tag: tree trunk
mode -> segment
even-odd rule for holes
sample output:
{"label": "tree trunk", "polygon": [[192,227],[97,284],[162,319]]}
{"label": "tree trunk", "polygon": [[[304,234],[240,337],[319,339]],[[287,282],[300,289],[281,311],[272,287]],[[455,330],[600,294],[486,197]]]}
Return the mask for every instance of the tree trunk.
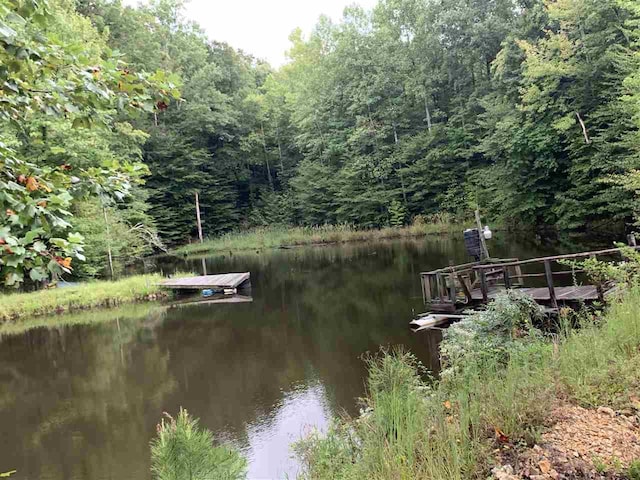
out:
{"label": "tree trunk", "polygon": [[428,98],[426,92],[425,93],[424,102],[426,118],[428,130],[431,134],[432,128],[432,124],[430,111],[428,105]]}
{"label": "tree trunk", "polygon": [[261,130],[263,147],[265,159],[267,170],[269,184],[272,191],[274,190],[273,180],[272,178],[270,166],[267,149],[265,136],[263,123],[261,120]]}

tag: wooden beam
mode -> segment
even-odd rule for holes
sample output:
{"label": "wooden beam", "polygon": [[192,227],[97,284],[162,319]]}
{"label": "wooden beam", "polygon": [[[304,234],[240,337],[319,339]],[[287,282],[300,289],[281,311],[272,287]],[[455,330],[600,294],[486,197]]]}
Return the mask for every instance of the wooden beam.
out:
{"label": "wooden beam", "polygon": [[553,280],[553,274],[551,266],[551,260],[545,260],[544,262],[547,285],[549,291],[549,295],[551,304],[553,308],[558,308],[554,285]]}
{"label": "wooden beam", "polygon": [[200,243],[203,243],[203,234],[202,229],[201,216],[199,200],[199,195],[197,191],[195,193],[195,202],[196,210],[197,224],[198,232]]}
{"label": "wooden beam", "polygon": [[[545,261],[554,261],[566,259],[581,258],[589,257],[595,255],[603,255],[617,253],[623,251],[619,248],[614,248],[612,249],[608,249],[589,252],[583,252],[572,254],[559,255],[555,256],[541,257],[524,260],[513,262],[499,264],[500,267],[512,267],[535,263],[541,263]],[[497,265],[493,264],[486,264],[482,265],[473,266],[474,269],[483,269],[496,268]],[[629,248],[633,248],[636,250],[640,250],[640,246],[635,247],[626,247]]]}

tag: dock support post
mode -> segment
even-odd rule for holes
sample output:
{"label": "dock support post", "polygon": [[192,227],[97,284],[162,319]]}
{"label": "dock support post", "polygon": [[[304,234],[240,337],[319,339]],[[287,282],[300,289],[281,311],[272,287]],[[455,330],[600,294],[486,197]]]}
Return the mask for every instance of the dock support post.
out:
{"label": "dock support post", "polygon": [[506,290],[507,289],[511,289],[511,280],[509,272],[509,267],[503,267],[503,276]]}
{"label": "dock support post", "polygon": [[[604,303],[604,291],[601,282],[597,281],[596,284],[596,289],[598,297],[598,300],[602,303]],[[597,259],[597,255],[593,254],[589,256],[593,259]],[[634,240],[635,242],[635,237]]]}
{"label": "dock support post", "polygon": [[456,301],[456,290],[455,277],[455,273],[451,273],[449,277],[450,279],[449,294],[451,302],[451,303],[455,305]]}
{"label": "dock support post", "polygon": [[490,258],[490,257],[484,236],[483,231],[481,219],[479,210],[477,208],[475,211],[475,218],[478,231],[481,244],[482,256],[481,260],[486,260]]}
{"label": "dock support post", "polygon": [[444,303],[442,275],[438,272],[436,275],[436,283],[437,293],[438,303]]}
{"label": "dock support post", "polygon": [[544,261],[545,272],[547,284],[549,290],[550,302],[552,307],[557,309],[558,307],[553,280],[553,275],[551,266],[551,262],[548,260]]}
{"label": "dock support post", "polygon": [[431,294],[431,284],[430,280],[429,275],[423,275],[422,277],[421,275],[421,280],[423,291],[423,296],[425,303],[431,303],[432,299]]}
{"label": "dock support post", "polygon": [[482,295],[483,301],[485,303],[489,302],[488,301],[488,291],[486,275],[485,270],[482,268],[479,269],[480,283]]}

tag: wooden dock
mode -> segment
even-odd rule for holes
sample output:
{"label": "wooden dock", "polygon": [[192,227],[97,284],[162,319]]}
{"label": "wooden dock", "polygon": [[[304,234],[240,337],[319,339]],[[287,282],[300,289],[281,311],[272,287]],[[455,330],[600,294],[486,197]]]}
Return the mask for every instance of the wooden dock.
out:
{"label": "wooden dock", "polygon": [[603,256],[622,255],[622,249],[616,248],[603,250],[521,260],[517,259],[495,259],[452,266],[420,274],[423,296],[428,312],[456,314],[469,309],[481,307],[491,301],[502,291],[509,289],[517,289],[551,311],[556,311],[562,306],[573,306],[598,302],[604,303],[607,297],[616,287],[611,283],[585,283],[584,274],[581,278],[582,282],[577,281],[578,275],[585,273],[579,269],[573,269],[562,264],[562,260],[576,260]]}
{"label": "wooden dock", "polygon": [[160,285],[166,288],[178,290],[200,290],[209,289],[217,291],[228,289],[235,289],[250,280],[250,272],[244,272],[242,273],[230,273],[214,275],[209,275],[193,277],[175,278],[163,281]]}

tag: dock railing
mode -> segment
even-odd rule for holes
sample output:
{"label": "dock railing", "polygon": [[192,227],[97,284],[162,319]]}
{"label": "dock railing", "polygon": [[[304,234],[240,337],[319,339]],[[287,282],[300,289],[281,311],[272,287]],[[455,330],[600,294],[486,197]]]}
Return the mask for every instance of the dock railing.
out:
{"label": "dock railing", "polygon": [[[492,259],[482,262],[476,262],[442,268],[437,270],[421,273],[421,283],[424,300],[434,311],[443,310],[448,311],[455,310],[457,305],[471,304],[479,300],[483,303],[489,302],[491,292],[497,289],[507,289],[524,287],[527,281],[537,278],[543,279],[543,285],[549,290],[549,303],[552,308],[558,308],[554,279],[571,274],[575,280],[576,275],[585,272],[580,269],[558,270],[558,262],[562,260],[576,260],[623,254],[623,248],[613,248],[601,250],[543,257],[523,260],[516,259]],[[604,301],[605,293],[612,285],[595,283],[599,301]],[[528,267],[533,265],[543,266],[543,272],[523,273],[523,267]],[[481,293],[480,299],[473,291]],[[639,247],[629,247],[637,250]]]}
{"label": "dock railing", "polygon": [[[465,304],[473,301],[472,292],[477,288],[483,277],[485,282],[489,279],[494,279],[495,275],[504,271],[501,267],[503,264],[517,262],[518,258],[509,258],[507,259],[489,259],[483,262],[474,262],[458,265],[454,265],[428,272],[421,272],[421,285],[424,301],[440,310],[448,310],[455,309],[455,305],[461,303]],[[477,269],[483,267],[482,271]]]}

